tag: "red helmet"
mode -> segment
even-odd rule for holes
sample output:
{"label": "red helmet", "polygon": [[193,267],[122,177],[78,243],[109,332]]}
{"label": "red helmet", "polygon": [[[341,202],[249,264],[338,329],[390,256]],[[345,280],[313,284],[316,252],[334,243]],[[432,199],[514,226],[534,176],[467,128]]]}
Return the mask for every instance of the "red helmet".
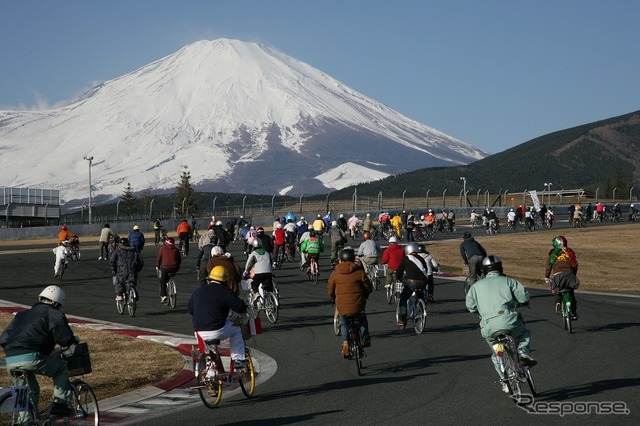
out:
{"label": "red helmet", "polygon": [[67,230],[67,226],[66,225],[62,225],[61,228],[61,230]]}
{"label": "red helmet", "polygon": [[171,245],[175,244],[175,241],[173,237],[169,237],[166,239],[166,243],[168,244],[172,244]]}
{"label": "red helmet", "polygon": [[258,227],[257,230],[258,233],[262,233],[264,232],[264,228],[262,227]]}

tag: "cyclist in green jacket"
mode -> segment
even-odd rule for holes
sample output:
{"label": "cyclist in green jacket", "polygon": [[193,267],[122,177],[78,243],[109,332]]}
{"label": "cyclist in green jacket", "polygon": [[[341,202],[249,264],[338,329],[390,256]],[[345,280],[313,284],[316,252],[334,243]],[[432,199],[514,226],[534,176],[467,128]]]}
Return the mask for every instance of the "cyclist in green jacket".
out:
{"label": "cyclist in green jacket", "polygon": [[[494,342],[493,334],[502,330],[509,330],[516,341],[522,364],[526,366],[533,366],[538,362],[530,356],[530,333],[516,309],[518,305],[525,305],[529,303],[529,294],[521,283],[514,279],[503,275],[503,268],[501,260],[495,255],[489,255],[482,260],[482,267],[485,277],[474,284],[466,295],[466,307],[471,312],[477,312],[481,319],[480,324],[482,336],[491,348]],[[492,350],[492,360],[497,373],[501,374],[498,359]],[[507,386],[503,383],[503,391],[508,392]]]}
{"label": "cyclist in green jacket", "polygon": [[306,255],[307,261],[307,266],[312,257],[317,263],[319,260],[319,254],[324,251],[324,246],[323,239],[317,236],[315,230],[310,230],[308,239],[304,240],[300,247],[300,251]]}

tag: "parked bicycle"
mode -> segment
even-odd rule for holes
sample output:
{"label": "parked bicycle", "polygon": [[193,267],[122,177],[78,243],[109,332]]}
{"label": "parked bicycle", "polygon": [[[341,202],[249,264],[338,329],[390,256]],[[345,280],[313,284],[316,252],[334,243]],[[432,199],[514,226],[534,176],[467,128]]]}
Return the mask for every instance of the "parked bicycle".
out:
{"label": "parked bicycle", "polygon": [[[402,326],[399,326],[400,329],[404,330],[410,319],[413,323],[416,334],[421,334],[423,331],[426,324],[426,320],[427,314],[426,310],[427,304],[424,293],[424,288],[414,288],[411,295],[407,300],[407,319]],[[396,322],[400,321],[400,295],[397,296],[396,311]]]}
{"label": "parked bicycle", "polygon": [[501,383],[506,384],[510,395],[516,403],[520,403],[522,397],[521,382],[527,382],[532,396],[536,397],[536,391],[530,369],[522,364],[517,348],[517,343],[511,335],[509,330],[501,330],[493,334],[495,341],[492,347],[495,354],[498,360],[502,377]]}
{"label": "parked bicycle", "polygon": [[[0,388],[0,425],[54,425],[60,419],[65,425],[77,423],[99,425],[99,411],[97,399],[90,385],[81,379],[69,379],[68,384],[72,394],[72,402],[73,414],[62,416],[51,413],[53,402],[40,411],[36,406],[33,397],[33,391],[28,384],[27,375],[34,374],[30,371],[17,368],[10,370],[10,374],[18,385],[7,388]],[[86,343],[56,350],[55,354],[66,360],[69,368],[70,377],[79,376],[91,373],[90,357]]]}
{"label": "parked bicycle", "polygon": [[239,370],[235,370],[233,360],[230,364],[229,371],[225,370],[219,349],[220,339],[213,339],[204,341],[205,349],[202,354],[199,349],[192,349],[193,368],[197,385],[189,389],[197,389],[201,399],[205,406],[209,408],[215,408],[221,400],[224,386],[231,386],[234,382],[234,380],[238,382],[245,396],[249,398],[253,396],[255,389],[255,378],[256,374],[248,346],[246,349],[246,363]]}

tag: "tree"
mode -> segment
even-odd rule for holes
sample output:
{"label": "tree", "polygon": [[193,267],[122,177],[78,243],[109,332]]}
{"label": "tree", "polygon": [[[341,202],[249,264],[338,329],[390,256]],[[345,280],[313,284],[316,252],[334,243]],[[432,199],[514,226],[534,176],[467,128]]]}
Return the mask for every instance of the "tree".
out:
{"label": "tree", "polygon": [[180,182],[177,188],[176,194],[177,200],[176,199],[177,208],[183,209],[182,214],[187,217],[195,213],[197,206],[195,199],[195,192],[190,183],[191,176],[188,170],[188,166],[184,165],[180,177]]}
{"label": "tree", "polygon": [[137,205],[137,198],[134,196],[132,187],[129,182],[122,195],[121,199],[124,203],[124,209],[127,216],[131,221],[133,218],[133,214],[137,208],[136,203]]}

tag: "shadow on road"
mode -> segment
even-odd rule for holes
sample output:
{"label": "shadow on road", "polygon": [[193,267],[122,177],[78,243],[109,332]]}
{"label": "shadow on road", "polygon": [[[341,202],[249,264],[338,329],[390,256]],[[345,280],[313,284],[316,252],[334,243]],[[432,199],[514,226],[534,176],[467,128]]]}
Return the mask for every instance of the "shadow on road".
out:
{"label": "shadow on road", "polygon": [[640,385],[640,378],[636,377],[637,378],[614,379],[604,380],[572,386],[560,389],[551,390],[540,393],[537,398],[541,397],[546,400],[550,400],[554,401],[572,399],[604,393],[606,391],[616,389],[635,387]]}

